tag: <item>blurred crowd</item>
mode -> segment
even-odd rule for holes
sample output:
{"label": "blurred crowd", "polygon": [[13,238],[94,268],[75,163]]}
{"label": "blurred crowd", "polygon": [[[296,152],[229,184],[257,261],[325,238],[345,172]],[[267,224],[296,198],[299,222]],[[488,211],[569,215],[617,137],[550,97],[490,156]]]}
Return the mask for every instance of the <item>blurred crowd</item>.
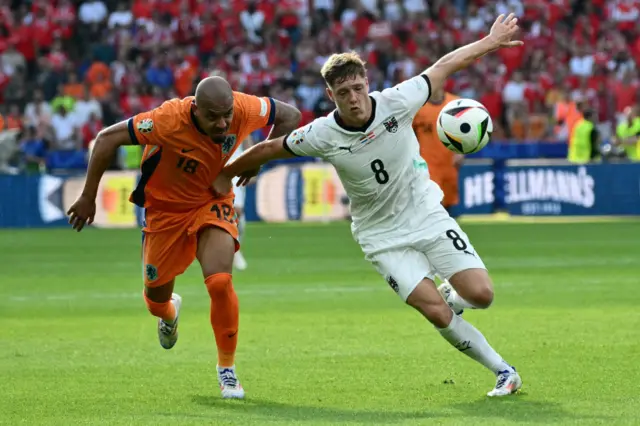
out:
{"label": "blurred crowd", "polygon": [[638,68],[640,57],[640,0],[171,0],[86,0],[42,0],[22,1],[0,0],[0,126],[19,135],[18,152],[10,158],[11,164],[36,171],[54,164],[79,168],[89,143],[102,127],[158,105],[166,99],[190,95],[196,81],[213,73],[225,76],[236,90],[274,97],[297,106],[307,122],[334,109],[326,95],[318,71],[330,53],[355,49],[368,61],[371,90],[383,89],[420,72],[446,53],[486,34],[497,14],[513,12],[519,16],[525,46],[492,54],[448,80],[447,90],[482,102],[490,110],[496,129],[493,139],[528,140],[568,140],[572,117],[588,107],[604,140],[615,136],[616,125],[628,119],[635,120],[640,87]]}

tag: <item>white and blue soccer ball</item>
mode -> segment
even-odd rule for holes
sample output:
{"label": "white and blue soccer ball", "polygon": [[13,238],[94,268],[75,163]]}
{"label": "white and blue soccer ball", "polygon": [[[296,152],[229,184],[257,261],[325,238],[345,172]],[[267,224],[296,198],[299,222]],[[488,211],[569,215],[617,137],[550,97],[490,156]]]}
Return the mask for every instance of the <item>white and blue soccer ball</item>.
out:
{"label": "white and blue soccer ball", "polygon": [[439,114],[437,121],[437,130],[438,136],[442,143],[450,150],[459,154],[469,154],[477,152],[487,145],[493,131],[493,123],[487,109],[481,103],[471,99],[457,99],[446,104]]}

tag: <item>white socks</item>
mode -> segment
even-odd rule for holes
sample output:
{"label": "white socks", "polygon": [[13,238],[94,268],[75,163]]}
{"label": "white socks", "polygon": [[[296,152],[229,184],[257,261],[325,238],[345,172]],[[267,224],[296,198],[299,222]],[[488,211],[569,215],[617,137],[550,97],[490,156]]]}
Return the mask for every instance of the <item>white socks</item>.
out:
{"label": "white socks", "polygon": [[451,298],[452,303],[457,307],[461,308],[462,309],[480,309],[464,299],[454,290],[452,293]]}
{"label": "white socks", "polygon": [[472,325],[459,316],[454,314],[451,323],[445,328],[441,329],[437,328],[440,333],[452,346],[483,365],[490,370],[496,375],[505,370],[512,371],[512,367],[502,359],[502,358],[489,344],[483,335]]}

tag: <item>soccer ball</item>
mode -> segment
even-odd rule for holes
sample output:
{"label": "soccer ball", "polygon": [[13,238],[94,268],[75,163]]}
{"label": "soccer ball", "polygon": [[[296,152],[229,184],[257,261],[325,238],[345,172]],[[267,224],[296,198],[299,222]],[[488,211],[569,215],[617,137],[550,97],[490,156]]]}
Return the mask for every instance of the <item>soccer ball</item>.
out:
{"label": "soccer ball", "polygon": [[442,143],[450,150],[456,153],[463,154],[469,154],[477,152],[485,146],[489,142],[493,127],[492,120],[487,110],[481,103],[471,99],[457,99],[446,104],[439,114],[437,121],[437,130],[438,136]]}

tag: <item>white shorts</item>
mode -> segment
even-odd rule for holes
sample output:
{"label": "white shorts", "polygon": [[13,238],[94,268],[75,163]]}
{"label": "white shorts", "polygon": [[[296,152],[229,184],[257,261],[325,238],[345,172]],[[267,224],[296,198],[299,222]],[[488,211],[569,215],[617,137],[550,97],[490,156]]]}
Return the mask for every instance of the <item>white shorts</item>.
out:
{"label": "white shorts", "polygon": [[239,208],[244,209],[245,204],[246,192],[246,187],[242,186],[243,187],[237,187],[236,185],[239,179],[238,177],[237,177],[233,179],[233,185],[234,185],[233,189],[235,197],[234,200],[234,208]]}
{"label": "white shorts", "polygon": [[485,265],[470,242],[468,237],[453,218],[441,206],[428,215],[429,230],[423,232],[417,231],[396,237],[382,239],[377,243],[361,245],[366,259],[371,262],[395,292],[405,301],[411,293],[424,278],[434,279],[436,275],[443,279],[448,279],[458,272],[468,269],[486,269]]}

